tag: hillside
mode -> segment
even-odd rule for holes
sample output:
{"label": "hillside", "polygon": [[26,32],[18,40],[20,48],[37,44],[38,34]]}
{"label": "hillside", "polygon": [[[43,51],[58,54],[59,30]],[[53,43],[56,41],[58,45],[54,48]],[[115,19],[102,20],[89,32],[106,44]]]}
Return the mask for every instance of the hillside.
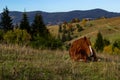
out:
{"label": "hillside", "polygon": [[[75,38],[72,40],[70,42],[75,40],[83,36],[86,36],[91,38],[92,42],[94,42],[97,34],[99,31],[102,33],[103,37],[108,39],[112,42],[117,39],[120,39],[119,37],[120,35],[120,25],[119,20],[120,22],[120,17],[116,17],[112,18],[100,19],[97,20],[87,21],[86,25],[87,23],[87,25],[90,24],[93,26],[89,27],[84,27],[84,30],[80,32],[74,32],[74,36],[77,36],[77,38]],[[58,25],[54,25],[56,26],[48,26],[48,28],[51,32],[51,33],[55,35],[55,34],[58,35],[57,32],[58,34]],[[77,24],[82,24],[80,23],[74,23]]]}
{"label": "hillside", "polygon": [[[118,54],[112,55],[114,54],[110,54],[107,52],[96,52],[97,56],[99,60],[98,62],[90,62],[92,61],[84,62],[76,62],[71,60],[69,55],[69,51],[61,49],[53,50],[47,49],[43,49],[39,48],[39,49],[32,48],[29,46],[22,46],[15,44],[7,44],[1,43],[0,46],[0,80],[119,80],[120,78],[120,74],[119,76],[120,70],[120,51],[118,51]],[[95,20],[88,21],[86,22],[86,26],[82,26],[82,28],[85,30],[78,32],[75,29],[72,35],[72,37],[74,37],[71,41],[65,42],[67,43],[71,42],[83,36],[86,36],[91,38],[92,44],[93,44],[96,38],[96,36],[99,31],[102,33],[103,37],[108,39],[112,42],[117,39],[120,39],[119,37],[120,35],[120,17],[116,17],[112,18],[103,18]],[[48,30],[49,28],[50,33],[56,37],[58,36],[58,33],[59,25],[53,25],[51,26],[47,26]],[[67,25],[71,24],[74,28],[77,24],[81,25],[82,23],[83,22],[78,22],[76,23],[68,23]]]}
{"label": "hillside", "polygon": [[[99,9],[91,9],[93,10],[88,10],[80,11],[82,10],[77,10],[66,12],[50,12],[36,11],[27,12],[28,18],[30,23],[32,23],[33,20],[36,13],[41,14],[43,17],[45,23],[48,24],[57,24],[65,21],[69,21],[74,18],[79,18],[81,20],[84,18],[93,18],[91,19],[99,18],[103,16],[110,18],[113,17],[120,16],[120,13],[110,12],[105,10]],[[22,17],[22,13],[24,12],[12,11],[10,13],[11,18],[12,16],[13,22],[14,24],[19,23]]]}

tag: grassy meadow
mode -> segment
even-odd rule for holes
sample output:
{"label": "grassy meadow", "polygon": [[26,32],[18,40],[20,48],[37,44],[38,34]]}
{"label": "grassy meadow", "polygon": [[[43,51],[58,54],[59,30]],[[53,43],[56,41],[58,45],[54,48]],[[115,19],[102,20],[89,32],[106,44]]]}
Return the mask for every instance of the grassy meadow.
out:
{"label": "grassy meadow", "polygon": [[97,56],[102,60],[99,62],[86,62],[88,63],[80,62],[74,62],[70,59],[68,51],[54,50],[55,51],[47,50],[38,50],[27,47],[22,47],[15,45],[0,45],[0,80],[119,80],[120,78],[120,56],[115,55],[111,55],[100,53],[97,54]]}
{"label": "grassy meadow", "polygon": [[[97,20],[87,21],[86,25],[93,25],[89,27],[88,26],[84,27],[83,26],[84,30],[80,32],[74,32],[74,34],[73,35],[78,37],[74,38],[70,41],[68,42],[71,42],[83,36],[86,36],[91,38],[92,43],[95,43],[95,40],[98,32],[100,31],[102,33],[103,37],[108,39],[112,42],[113,42],[117,39],[120,39],[119,35],[120,37],[120,24],[119,20],[120,22],[120,17],[114,17],[112,18],[98,19]],[[53,36],[58,36],[58,31],[59,27],[58,29],[59,26],[57,25],[51,25],[53,26],[48,26],[48,28],[51,34],[55,35]],[[80,24],[81,26],[81,21],[80,23],[75,23],[71,25]]]}
{"label": "grassy meadow", "polygon": [[[88,63],[82,62],[75,62],[71,60],[69,56],[69,52],[66,50],[47,50],[35,49],[28,47],[15,45],[1,44],[0,45],[0,80],[119,80],[120,78],[120,55],[111,55],[107,53],[103,52],[101,53],[97,53],[97,55],[100,60],[99,62],[86,62]],[[91,38],[91,41],[94,45],[97,34],[100,31],[102,33],[103,37],[109,39],[111,43],[112,41],[113,43],[116,39],[120,39],[120,25],[119,20],[120,22],[120,17],[115,17],[117,18],[112,18],[95,20],[87,22],[87,24],[92,24],[92,26],[90,27],[84,27],[84,30],[80,32],[74,32],[73,36],[78,36],[70,41],[68,42],[71,42],[83,36],[86,36]],[[47,27],[52,35],[56,36],[57,38],[58,34],[58,25],[53,25],[55,26],[49,26]],[[76,24],[80,24],[82,23],[78,23]]]}

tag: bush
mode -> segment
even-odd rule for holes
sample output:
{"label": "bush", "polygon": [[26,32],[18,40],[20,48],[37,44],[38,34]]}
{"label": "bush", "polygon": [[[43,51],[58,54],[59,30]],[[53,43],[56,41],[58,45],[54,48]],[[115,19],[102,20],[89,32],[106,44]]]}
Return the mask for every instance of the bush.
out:
{"label": "bush", "polygon": [[83,19],[81,23],[81,24],[84,28],[86,26],[87,20],[85,19]]}
{"label": "bush", "polygon": [[36,37],[38,36],[34,37],[34,40],[30,42],[30,46],[34,48],[40,48],[40,46],[44,48],[45,40],[44,38],[40,37]]}
{"label": "bush", "polygon": [[69,41],[73,38],[72,37],[69,31],[66,36],[66,40]]}
{"label": "bush", "polygon": [[103,51],[104,53],[113,54],[113,52],[112,45],[108,45],[110,46],[105,46]]}
{"label": "bush", "polygon": [[77,28],[78,28],[78,32],[83,31],[81,30],[85,30],[78,24],[76,24]]}
{"label": "bush", "polygon": [[26,44],[26,46],[29,42],[31,38],[30,34],[28,34],[26,30],[14,29],[16,30],[11,31],[13,30],[11,30],[5,33],[4,37],[3,35],[4,40],[8,43],[12,43],[23,44],[21,45]]}
{"label": "bush", "polygon": [[110,41],[106,39],[104,39],[104,46],[106,46],[110,45]]}
{"label": "bush", "polygon": [[114,50],[113,54],[116,55],[120,54],[120,49],[116,48],[114,48],[113,52]]}
{"label": "bush", "polygon": [[61,40],[52,38],[47,42],[47,47],[50,49],[57,49],[57,48],[61,49],[62,48],[62,44]]}
{"label": "bush", "polygon": [[34,48],[49,49],[54,49],[61,48],[62,47],[62,43],[61,40],[57,39],[54,38],[50,36],[48,37],[40,37],[39,35],[35,37],[34,36],[34,41],[31,41],[30,46],[32,46]]}
{"label": "bush", "polygon": [[120,40],[116,40],[113,44],[113,48],[115,48],[115,47],[119,49],[120,49]]}
{"label": "bush", "polygon": [[13,31],[11,30],[7,32],[6,32],[3,37],[5,41],[5,42],[10,43],[15,43],[15,35]]}
{"label": "bush", "polygon": [[116,46],[114,49],[112,45],[108,45],[110,46],[106,46],[104,47],[104,51],[102,52],[109,54],[116,55],[120,54],[120,48],[119,50]]}

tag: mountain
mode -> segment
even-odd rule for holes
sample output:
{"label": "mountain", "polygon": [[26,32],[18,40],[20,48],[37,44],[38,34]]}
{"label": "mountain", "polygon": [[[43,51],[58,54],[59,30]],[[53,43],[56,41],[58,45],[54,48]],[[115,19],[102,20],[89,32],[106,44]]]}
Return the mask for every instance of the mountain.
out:
{"label": "mountain", "polygon": [[[86,11],[77,10],[66,12],[53,12],[49,13],[51,12],[36,11],[27,12],[28,18],[30,23],[32,23],[34,19],[35,14],[37,13],[42,15],[43,17],[43,21],[44,19],[45,24],[51,23],[52,24],[57,24],[58,22],[69,21],[73,19],[74,18],[79,18],[80,20],[84,18],[94,18],[92,19],[97,18],[104,16],[109,18],[114,17],[120,16],[120,13],[111,12],[105,11],[107,10],[97,9],[93,9],[91,10],[84,10]],[[12,11],[10,13],[11,18],[12,17],[14,25],[15,23],[19,23],[22,18],[22,13],[24,12]]]}

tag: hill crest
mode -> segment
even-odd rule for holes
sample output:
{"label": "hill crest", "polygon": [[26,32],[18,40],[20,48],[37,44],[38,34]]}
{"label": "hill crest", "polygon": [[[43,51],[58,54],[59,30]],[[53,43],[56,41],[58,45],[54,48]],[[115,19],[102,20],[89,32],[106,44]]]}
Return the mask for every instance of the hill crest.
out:
{"label": "hill crest", "polygon": [[[43,17],[43,21],[44,19],[45,24],[57,24],[61,22],[73,20],[71,19],[75,18],[79,18],[80,20],[84,18],[94,18],[92,19],[97,18],[104,16],[109,18],[114,17],[120,16],[120,13],[111,12],[101,9],[93,9],[91,10],[83,10],[85,11],[81,10],[76,10],[65,12],[50,12],[36,11],[26,12],[28,16],[29,22],[32,23],[35,15],[37,13],[42,15]],[[11,11],[10,14],[11,18],[12,16],[13,22],[14,24],[19,23],[22,18],[22,13],[24,12],[15,11]]]}

